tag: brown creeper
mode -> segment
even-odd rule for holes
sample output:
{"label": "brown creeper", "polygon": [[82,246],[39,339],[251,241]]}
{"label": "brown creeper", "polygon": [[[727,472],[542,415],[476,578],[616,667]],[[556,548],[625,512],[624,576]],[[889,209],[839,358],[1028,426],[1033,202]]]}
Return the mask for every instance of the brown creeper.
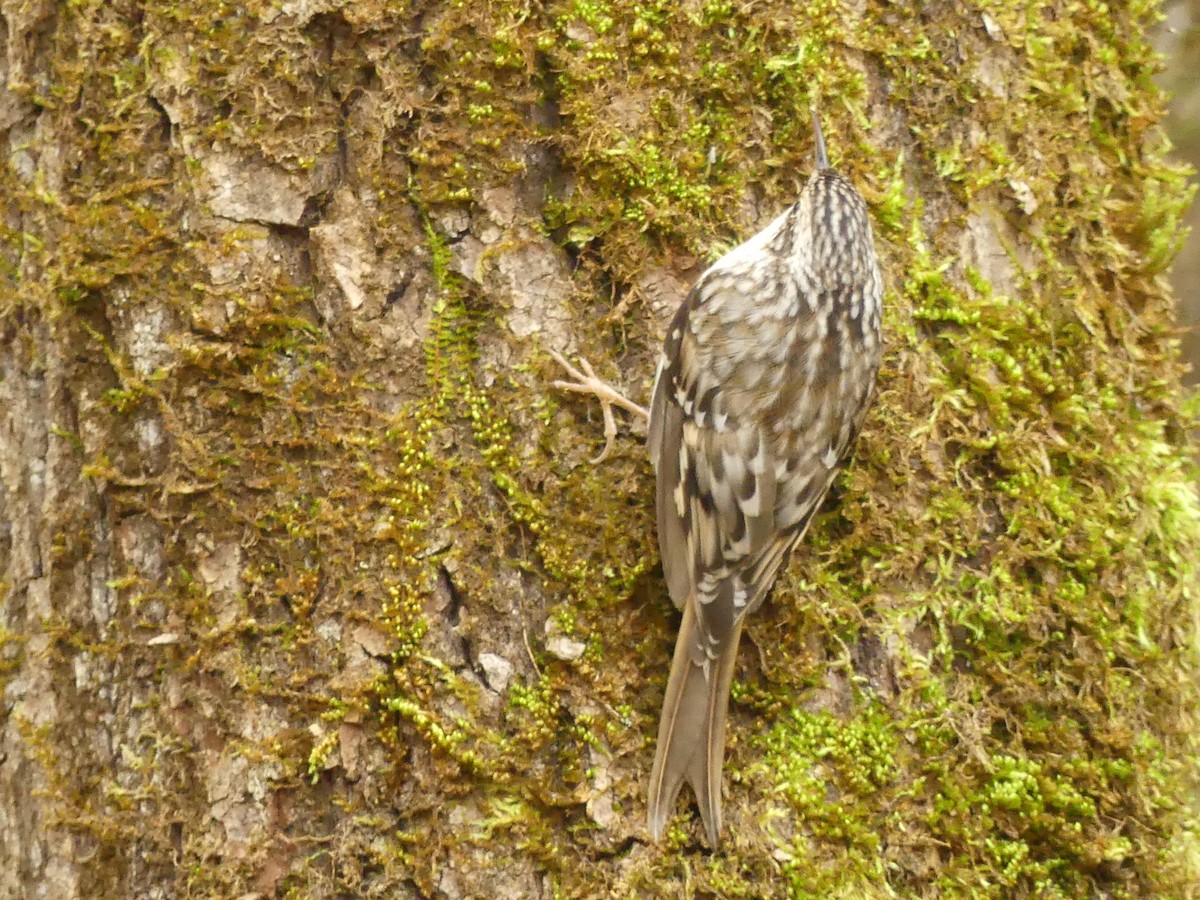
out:
{"label": "brown creeper", "polygon": [[[818,118],[814,115],[817,166],[796,203],[759,233],[721,258],[703,273],[675,315],[664,343],[649,412],[649,450],[657,475],[657,528],[664,572],[671,597],[683,614],[666,691],[649,789],[648,824],[654,839],[659,839],[684,780],[692,785],[710,844],[718,845],[721,831],[721,776],[728,695],[744,618],[763,602],[778,572],[805,531],[851,448],[864,418],[880,362],[882,282],[864,200],[849,181],[829,165]],[[599,393],[596,380],[579,377],[582,384],[559,386]]]}

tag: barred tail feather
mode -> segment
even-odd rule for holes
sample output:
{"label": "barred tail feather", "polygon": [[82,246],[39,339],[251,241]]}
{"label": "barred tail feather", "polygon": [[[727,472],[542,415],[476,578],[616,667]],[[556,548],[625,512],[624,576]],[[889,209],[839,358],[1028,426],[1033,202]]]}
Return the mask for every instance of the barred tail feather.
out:
{"label": "barred tail feather", "polygon": [[726,715],[730,688],[741,629],[740,621],[736,622],[714,661],[706,669],[692,660],[704,658],[699,647],[693,601],[685,603],[662,711],[656,752],[650,778],[648,809],[648,826],[654,839],[659,840],[673,810],[676,797],[685,781],[693,787],[709,842],[714,849],[719,845],[721,828],[721,791]]}

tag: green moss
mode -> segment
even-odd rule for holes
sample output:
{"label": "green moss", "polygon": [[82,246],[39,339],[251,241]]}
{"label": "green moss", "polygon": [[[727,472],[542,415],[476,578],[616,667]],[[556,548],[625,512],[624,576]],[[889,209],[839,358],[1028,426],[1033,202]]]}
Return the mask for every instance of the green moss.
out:
{"label": "green moss", "polygon": [[795,710],[774,722],[759,743],[766,764],[752,768],[752,774],[767,781],[784,803],[772,811],[768,826],[786,862],[784,869],[795,893],[816,895],[849,882],[882,881],[882,872],[878,866],[879,830],[883,792],[895,789],[897,737],[889,718],[867,708],[861,715],[844,724],[828,712],[811,713]]}

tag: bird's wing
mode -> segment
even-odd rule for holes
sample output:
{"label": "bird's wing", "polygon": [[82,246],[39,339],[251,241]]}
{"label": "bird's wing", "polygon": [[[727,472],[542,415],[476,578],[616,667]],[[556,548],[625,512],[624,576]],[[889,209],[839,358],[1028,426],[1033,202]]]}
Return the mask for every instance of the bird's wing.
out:
{"label": "bird's wing", "polygon": [[[719,278],[701,282],[680,308],[667,335],[652,402],[649,441],[658,476],[657,508],[659,537],[665,575],[676,606],[693,601],[697,620],[696,663],[720,652],[741,616],[759,604],[823,498],[843,453],[830,458],[825,434],[781,435],[765,417],[774,386],[764,383],[762,403],[747,401],[746,383],[719,379],[723,360],[748,352],[743,365],[768,370],[762,359],[769,350],[770,334],[754,334],[721,322],[723,305],[754,301],[737,295],[737,280]],[[824,391],[827,387],[815,378],[812,385],[795,385],[793,391]],[[802,338],[794,349],[802,358],[808,347]],[[760,329],[767,331],[776,325],[767,321]],[[809,397],[810,406],[825,407]]]}

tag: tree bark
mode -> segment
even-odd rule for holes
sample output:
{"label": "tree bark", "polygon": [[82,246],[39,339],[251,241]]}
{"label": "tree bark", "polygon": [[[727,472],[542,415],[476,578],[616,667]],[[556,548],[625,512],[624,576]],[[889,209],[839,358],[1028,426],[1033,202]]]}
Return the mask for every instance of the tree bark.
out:
{"label": "tree bark", "polygon": [[[0,212],[0,897],[1185,896],[1196,883],[1196,565],[1200,530],[1166,269],[1177,247],[1187,181],[1164,157],[1146,4],[925,5],[690,2],[157,2],[0,0],[0,129],[8,138]],[[819,104],[833,160],[868,197],[886,274],[886,356],[876,403],[839,492],[748,629],[735,679],[726,767],[726,847],[706,852],[694,808],[682,804],[662,846],[647,842],[644,788],[676,621],[660,576],[642,426],[626,418],[611,459],[589,465],[604,439],[598,410],[549,388],[548,348],[591,359],[601,374],[644,402],[665,323],[707,261],[760,228],[793,200],[811,168],[810,106]]]}

